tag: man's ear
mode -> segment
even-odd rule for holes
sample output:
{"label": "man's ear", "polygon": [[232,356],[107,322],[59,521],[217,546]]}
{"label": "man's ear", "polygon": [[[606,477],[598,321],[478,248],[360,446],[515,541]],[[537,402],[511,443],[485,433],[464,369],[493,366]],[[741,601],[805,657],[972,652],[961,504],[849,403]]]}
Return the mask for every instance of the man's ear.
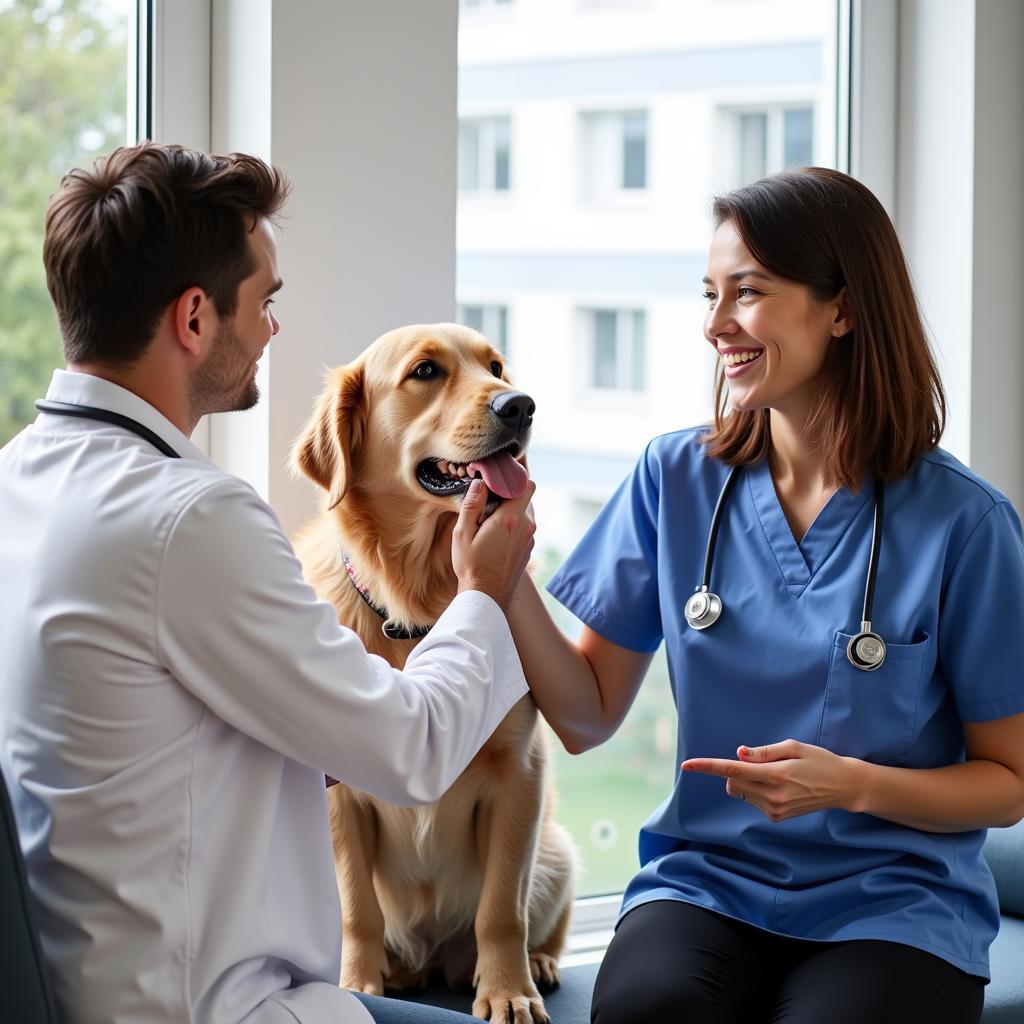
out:
{"label": "man's ear", "polygon": [[328,491],[328,510],[332,509],[342,500],[352,481],[352,455],[362,440],[365,423],[363,400],[363,370],[361,365],[349,365],[330,372],[327,385],[308,424],[292,446],[292,466]]}
{"label": "man's ear", "polygon": [[208,347],[210,341],[216,333],[216,323],[211,321],[215,310],[213,302],[200,287],[190,287],[179,295],[172,305],[172,321],[179,344],[194,356],[203,355],[204,344]]}

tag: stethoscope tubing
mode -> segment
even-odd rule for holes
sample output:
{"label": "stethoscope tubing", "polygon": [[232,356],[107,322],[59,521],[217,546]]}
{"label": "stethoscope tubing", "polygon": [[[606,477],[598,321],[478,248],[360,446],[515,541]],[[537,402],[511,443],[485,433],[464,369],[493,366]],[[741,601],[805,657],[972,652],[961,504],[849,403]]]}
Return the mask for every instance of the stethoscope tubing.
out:
{"label": "stethoscope tubing", "polygon": [[[873,671],[879,668],[885,660],[886,648],[883,638],[873,631],[871,618],[877,575],[884,518],[884,483],[876,479],[874,490],[874,512],[870,555],[866,577],[860,631],[851,638],[847,646],[847,658],[853,666],[864,671]],[[740,466],[735,464],[730,471],[716,501],[708,534],[701,584],[684,605],[684,616],[690,628],[700,631],[708,629],[716,622],[724,608],[721,598],[710,590],[713,560],[725,504],[734,485]]]}
{"label": "stethoscope tubing", "polygon": [[128,416],[107,409],[77,404],[40,399],[34,403],[37,410],[43,413],[105,422],[126,429],[147,441],[163,454],[172,458],[180,458],[179,453],[175,450],[162,438],[149,428]]}

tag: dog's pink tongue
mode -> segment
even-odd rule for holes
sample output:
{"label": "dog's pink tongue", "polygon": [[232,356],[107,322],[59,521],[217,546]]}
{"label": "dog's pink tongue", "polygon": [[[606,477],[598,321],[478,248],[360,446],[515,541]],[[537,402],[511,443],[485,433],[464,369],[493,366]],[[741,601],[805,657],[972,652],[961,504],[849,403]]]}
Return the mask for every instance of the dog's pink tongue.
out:
{"label": "dog's pink tongue", "polygon": [[479,472],[488,488],[495,494],[506,499],[513,499],[522,494],[526,486],[528,475],[526,469],[509,454],[505,452],[487,458],[481,461],[470,463],[467,467],[468,475],[473,476]]}

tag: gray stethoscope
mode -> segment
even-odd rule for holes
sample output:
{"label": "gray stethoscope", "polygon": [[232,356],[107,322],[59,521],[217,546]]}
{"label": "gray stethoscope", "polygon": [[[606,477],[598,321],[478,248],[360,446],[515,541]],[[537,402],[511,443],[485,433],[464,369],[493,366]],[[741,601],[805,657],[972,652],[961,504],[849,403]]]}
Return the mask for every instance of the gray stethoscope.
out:
{"label": "gray stethoscope", "polygon": [[[884,486],[880,480],[875,483],[874,520],[870,555],[867,573],[860,631],[848,641],[847,656],[853,666],[864,671],[875,671],[884,663],[887,647],[881,636],[872,631],[871,614],[877,571],[882,529],[884,501]],[[739,467],[733,466],[721,490],[713,514],[708,538],[701,586],[687,601],[684,607],[684,615],[689,627],[704,631],[717,621],[723,610],[722,598],[709,590],[714,550],[724,505],[735,481]]]}

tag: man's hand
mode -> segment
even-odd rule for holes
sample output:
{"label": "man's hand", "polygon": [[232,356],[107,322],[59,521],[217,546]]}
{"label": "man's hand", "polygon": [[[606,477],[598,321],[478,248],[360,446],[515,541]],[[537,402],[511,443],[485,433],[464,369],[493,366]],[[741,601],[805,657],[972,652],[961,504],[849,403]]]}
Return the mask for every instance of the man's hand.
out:
{"label": "man's hand", "polygon": [[488,491],[484,482],[478,479],[472,482],[463,500],[452,538],[452,564],[459,582],[459,591],[478,590],[488,595],[505,610],[528,562],[534,545],[535,524],[530,503],[537,486],[530,480],[520,497],[502,502],[493,514],[485,519],[484,514]]}
{"label": "man's hand", "polygon": [[691,758],[681,764],[682,771],[702,773],[726,778],[726,794],[745,800],[775,822],[829,808],[852,809],[860,788],[860,768],[864,762],[837,755],[821,747],[790,739],[776,744],[751,748],[742,745],[737,751],[738,761],[713,758]]}

